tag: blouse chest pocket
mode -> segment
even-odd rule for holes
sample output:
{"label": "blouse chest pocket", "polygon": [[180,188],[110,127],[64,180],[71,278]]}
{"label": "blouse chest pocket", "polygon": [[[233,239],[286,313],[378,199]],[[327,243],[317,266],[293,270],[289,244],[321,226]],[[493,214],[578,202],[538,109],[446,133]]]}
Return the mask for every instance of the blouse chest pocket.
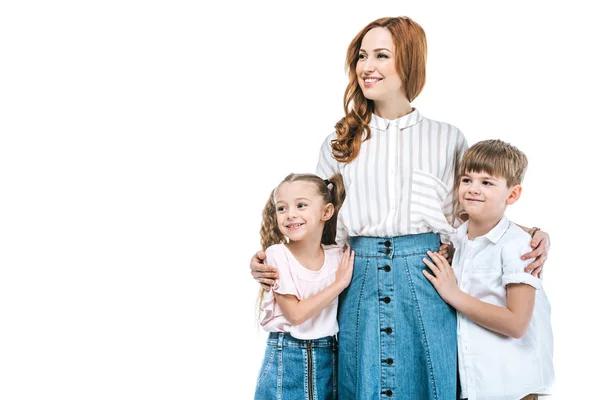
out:
{"label": "blouse chest pocket", "polygon": [[450,192],[450,188],[439,178],[427,172],[421,170],[415,169],[412,175],[412,188],[413,199],[422,201],[423,202],[431,201],[437,204],[443,205]]}
{"label": "blouse chest pocket", "polygon": [[415,169],[412,174],[411,178],[410,193],[410,208],[412,231],[419,232],[424,225],[430,226],[434,231],[442,233],[449,233],[453,230],[449,224],[448,219],[451,215],[451,188],[446,185],[441,179],[427,172]]}

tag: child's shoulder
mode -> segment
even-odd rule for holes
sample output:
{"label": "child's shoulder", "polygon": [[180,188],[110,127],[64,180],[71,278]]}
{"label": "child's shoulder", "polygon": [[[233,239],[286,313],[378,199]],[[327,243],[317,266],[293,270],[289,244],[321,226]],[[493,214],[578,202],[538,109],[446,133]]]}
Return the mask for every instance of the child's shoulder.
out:
{"label": "child's shoulder", "polygon": [[516,246],[520,247],[525,246],[530,246],[531,236],[526,232],[519,226],[513,222],[509,222],[509,225],[505,233],[500,240],[499,243],[505,246]]}
{"label": "child's shoulder", "polygon": [[531,251],[532,249],[530,244],[531,240],[531,236],[517,225],[512,222],[510,222],[509,226],[504,234],[496,244],[499,248],[504,258],[516,258],[520,259],[520,256]]}
{"label": "child's shoulder", "polygon": [[271,258],[271,257],[283,254],[285,254],[287,250],[284,243],[279,243],[279,244],[275,244],[268,247],[265,251],[267,258]]}
{"label": "child's shoulder", "polygon": [[323,248],[325,252],[331,255],[339,255],[341,258],[341,256],[343,253],[343,248],[336,245],[323,245]]}

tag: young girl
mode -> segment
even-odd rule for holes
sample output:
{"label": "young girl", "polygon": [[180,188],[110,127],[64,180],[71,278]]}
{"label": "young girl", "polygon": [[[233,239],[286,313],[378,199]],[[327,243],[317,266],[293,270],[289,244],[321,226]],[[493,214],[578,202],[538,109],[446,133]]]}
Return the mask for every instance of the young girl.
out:
{"label": "young girl", "polygon": [[261,243],[266,252],[268,263],[278,269],[279,277],[271,291],[266,292],[261,288],[260,297],[264,314],[261,324],[269,334],[265,355],[257,382],[255,399],[337,399],[336,382],[337,348],[334,336],[338,331],[337,316],[337,297],[349,284],[352,278],[354,254],[348,248],[344,251],[338,248],[323,249],[323,245],[335,244],[337,214],[345,196],[341,175],[337,174],[327,181],[313,174],[289,174],[272,193],[264,209],[261,230]]}

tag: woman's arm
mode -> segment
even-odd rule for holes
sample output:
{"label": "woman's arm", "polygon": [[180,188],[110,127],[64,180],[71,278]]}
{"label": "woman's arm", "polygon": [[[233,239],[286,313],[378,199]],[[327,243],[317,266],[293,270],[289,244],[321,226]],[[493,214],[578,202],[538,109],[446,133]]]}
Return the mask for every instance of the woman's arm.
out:
{"label": "woman's arm", "polygon": [[445,301],[472,321],[486,328],[510,337],[519,338],[525,334],[531,320],[535,299],[535,288],[527,284],[507,284],[507,307],[496,306],[482,301],[461,291],[457,284],[453,270],[444,257],[436,253],[427,252],[434,263],[424,258],[423,260],[430,268],[435,275],[433,276],[424,270],[423,273],[434,286],[440,295]]}
{"label": "woman's arm", "polygon": [[336,298],[349,284],[352,277],[354,257],[354,252],[347,248],[343,255],[338,268],[335,281],[329,286],[313,296],[300,300],[295,295],[274,293],[275,298],[282,310],[284,315],[292,325],[297,325],[301,324],[317,315],[336,299]]}

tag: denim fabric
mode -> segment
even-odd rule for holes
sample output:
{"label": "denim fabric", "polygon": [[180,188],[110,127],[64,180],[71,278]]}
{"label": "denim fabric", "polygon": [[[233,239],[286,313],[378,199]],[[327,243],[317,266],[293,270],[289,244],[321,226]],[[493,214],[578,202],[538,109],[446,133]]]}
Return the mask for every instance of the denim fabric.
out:
{"label": "denim fabric", "polygon": [[257,382],[254,400],[337,400],[336,378],[337,350],[337,344],[333,336],[311,340],[302,340],[294,338],[288,333],[281,333],[271,332],[267,341],[267,347]]}
{"label": "denim fabric", "polygon": [[355,253],[354,273],[350,286],[340,295],[338,312],[339,326],[339,353],[338,388],[340,399],[385,399],[434,400],[456,399],[457,354],[455,310],[441,299],[431,284],[422,274],[422,270],[427,268],[422,260],[427,250],[438,251],[440,243],[438,234],[426,233],[388,238],[350,237],[350,244]]}

